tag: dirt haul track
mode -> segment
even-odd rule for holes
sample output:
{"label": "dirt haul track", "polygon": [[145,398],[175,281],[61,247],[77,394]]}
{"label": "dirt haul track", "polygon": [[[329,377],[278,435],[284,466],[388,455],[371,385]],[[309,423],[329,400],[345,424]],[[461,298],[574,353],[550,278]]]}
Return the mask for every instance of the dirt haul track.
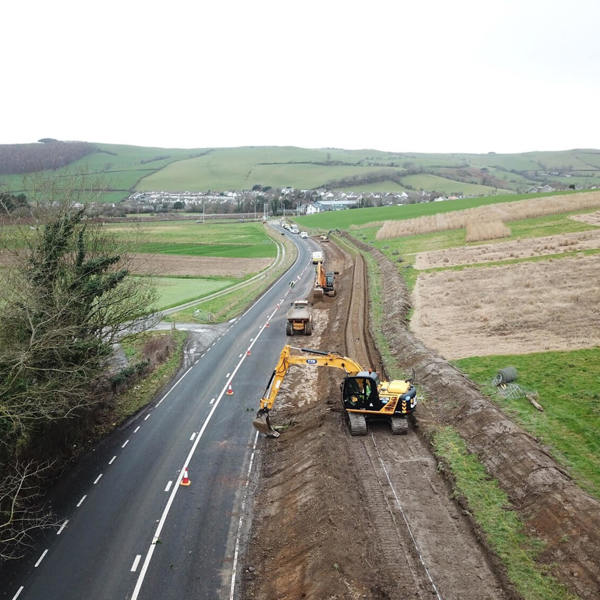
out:
{"label": "dirt haul track", "polygon": [[[271,417],[276,424],[289,426],[278,440],[261,439],[262,479],[255,501],[255,512],[245,564],[245,579],[241,597],[265,600],[390,598],[435,598],[473,600],[511,598],[513,593],[504,591],[466,516],[450,497],[449,491],[425,442],[412,427],[407,436],[392,436],[388,424],[370,425],[367,437],[350,437],[341,406],[339,386],[343,372],[320,368],[315,378],[311,369],[291,369],[283,384]],[[327,246],[327,266],[341,272],[336,279],[338,294],[315,305],[315,329],[309,345],[314,348],[339,351],[358,360],[361,364],[379,369],[379,360],[368,334],[365,264],[359,256],[354,259],[331,244]]]}

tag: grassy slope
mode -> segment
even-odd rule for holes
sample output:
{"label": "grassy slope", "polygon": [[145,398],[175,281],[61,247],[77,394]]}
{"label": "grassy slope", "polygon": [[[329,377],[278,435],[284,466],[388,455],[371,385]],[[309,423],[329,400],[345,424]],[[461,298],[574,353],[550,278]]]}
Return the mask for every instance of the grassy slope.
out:
{"label": "grassy slope", "polygon": [[[376,191],[392,191],[398,189],[399,184],[392,180],[370,184],[340,184],[340,179],[372,173],[388,173],[396,177],[403,177],[402,181],[416,189],[437,190],[441,192],[471,194],[496,192],[494,187],[451,180],[450,170],[472,167],[488,169],[489,173],[507,180],[507,187],[514,190],[527,188],[537,182],[536,177],[546,170],[557,168],[594,169],[595,151],[590,151],[582,158],[583,151],[502,155],[388,153],[370,150],[306,149],[291,147],[246,147],[213,150],[204,156],[174,164],[144,179],[137,187],[141,190],[163,189],[168,190],[216,190],[249,188],[256,184],[302,188],[313,188],[324,186],[356,191],[368,189],[374,184]],[[407,174],[405,170],[420,168],[435,171],[427,174]],[[565,183],[577,183],[581,179],[572,179]],[[600,172],[587,172],[600,178]],[[595,181],[588,178],[586,184]],[[547,174],[543,181],[550,180]]]}
{"label": "grassy slope", "polygon": [[[600,499],[600,417],[600,348],[563,352],[550,352],[521,355],[479,357],[457,360],[455,364],[482,387],[501,408],[550,448],[553,455],[570,473],[580,486],[591,494]],[[516,367],[519,374],[517,383],[527,390],[537,390],[544,412],[539,412],[525,399],[507,400],[498,395],[490,384],[499,369],[510,365]]]}
{"label": "grassy slope", "polygon": [[[61,169],[43,172],[39,175],[51,177],[62,176],[75,172],[82,172],[87,173],[94,178],[98,178],[98,185],[108,189],[108,193],[91,194],[89,199],[97,201],[116,202],[128,196],[140,179],[176,160],[181,160],[206,152],[206,149],[171,149],[108,144],[96,144],[99,150]],[[27,191],[31,186],[31,176],[16,175],[0,176],[0,185],[4,185],[9,189],[17,191]]]}
{"label": "grassy slope", "polygon": [[[168,149],[106,144],[96,144],[100,150],[63,169],[48,174],[62,174],[74,170],[83,170],[100,176],[104,184],[112,191],[93,198],[105,201],[118,201],[134,189],[175,191],[214,190],[249,188],[256,184],[275,186],[292,186],[303,189],[324,186],[356,191],[394,191],[399,189],[399,182],[390,180],[358,185],[340,184],[339,179],[371,173],[390,173],[397,177],[408,177],[407,184],[448,193],[493,193],[494,188],[476,184],[452,181],[452,170],[470,168],[486,168],[490,174],[505,180],[509,189],[523,192],[533,184],[560,181],[566,184],[576,183],[589,187],[600,182],[600,150],[576,150],[560,152],[536,152],[520,154],[433,154],[384,152],[373,150],[311,149],[292,147],[255,147],[208,149]],[[0,183],[15,191],[24,190],[22,175],[0,177]],[[428,173],[414,175],[414,169],[427,169]],[[571,169],[571,178],[564,177],[564,169]],[[561,170],[561,176],[547,174],[553,170]]]}

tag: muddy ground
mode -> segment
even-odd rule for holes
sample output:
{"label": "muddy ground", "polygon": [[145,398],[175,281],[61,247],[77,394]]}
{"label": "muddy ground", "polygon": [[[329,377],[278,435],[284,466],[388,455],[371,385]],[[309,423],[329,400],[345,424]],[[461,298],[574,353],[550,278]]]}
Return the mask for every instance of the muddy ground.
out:
{"label": "muddy ground", "polygon": [[511,265],[427,273],[420,275],[413,293],[415,311],[411,321],[411,329],[423,343],[447,359],[496,354],[519,354],[539,351],[564,350],[594,347],[600,344],[600,254],[562,259],[520,263]]}
{"label": "muddy ground", "polygon": [[420,270],[435,268],[445,268],[456,266],[533,257],[600,248],[600,230],[589,231],[533,238],[519,239],[511,241],[453,248],[419,253],[416,257],[415,267]]}
{"label": "muddy ground", "polygon": [[[371,435],[361,438],[350,437],[341,408],[339,384],[344,372],[324,369],[317,371],[293,367],[284,381],[271,419],[285,428],[279,440],[262,439],[259,447],[262,467],[259,491],[253,500],[255,513],[245,563],[242,597],[264,600],[327,599],[408,599],[437,598],[472,600],[512,598],[512,592],[503,589],[502,577],[494,573],[493,562],[461,508],[453,500],[426,442],[413,430],[406,436],[391,436],[388,423],[372,424]],[[311,338],[302,338],[302,346],[328,350],[334,348],[362,361],[373,355],[373,347],[365,351],[359,312],[349,306],[350,299],[364,295],[364,279],[353,276],[350,257],[330,251],[329,263],[342,273],[336,280],[338,295],[314,304],[315,330]],[[345,328],[348,314],[357,327]],[[457,569],[456,564],[469,565],[469,569]]]}
{"label": "muddy ground", "polygon": [[[243,587],[240,597],[264,600],[320,599],[518,598],[503,569],[465,509],[451,498],[450,483],[442,480],[427,441],[431,432],[441,425],[452,424],[507,493],[513,509],[519,512],[529,531],[547,544],[540,560],[575,593],[587,600],[600,597],[600,504],[579,489],[534,438],[520,430],[451,365],[416,339],[406,326],[410,298],[395,266],[376,250],[370,250],[383,272],[384,331],[402,368],[413,368],[425,397],[418,410],[419,429],[412,428],[407,436],[391,437],[387,426],[370,426],[370,435],[359,439],[348,435],[339,399],[339,373],[323,369],[315,379],[298,370],[290,373],[273,420],[288,426],[279,440],[260,440],[261,480],[254,504],[254,516],[244,566]],[[341,348],[348,311],[343,299],[357,294],[347,270],[338,279],[339,296],[332,303],[316,308],[316,326],[310,347]]]}
{"label": "muddy ground", "polygon": [[448,424],[454,426],[466,442],[470,451],[476,454],[509,497],[512,510],[517,511],[530,533],[546,545],[538,560],[576,595],[587,600],[600,598],[600,503],[576,486],[562,468],[556,464],[547,451],[536,439],[519,428],[455,368],[426,346],[409,331],[406,325],[410,307],[410,296],[399,275],[396,267],[379,252],[356,242],[375,257],[380,266],[384,285],[383,302],[386,317],[382,332],[393,342],[392,350],[398,361],[405,369],[415,369],[416,377],[427,399],[419,408],[420,430],[427,438],[438,426]]}

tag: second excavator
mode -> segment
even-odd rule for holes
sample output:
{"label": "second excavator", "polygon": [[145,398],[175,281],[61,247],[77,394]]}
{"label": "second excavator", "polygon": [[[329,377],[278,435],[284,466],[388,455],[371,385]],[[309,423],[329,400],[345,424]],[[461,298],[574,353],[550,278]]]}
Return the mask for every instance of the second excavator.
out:
{"label": "second excavator", "polygon": [[367,419],[385,419],[389,421],[393,434],[406,434],[408,430],[408,416],[412,414],[417,404],[416,390],[411,380],[380,381],[378,375],[370,369],[364,369],[352,359],[333,352],[294,347],[287,345],[282,350],[277,364],[270,378],[261,401],[260,406],[253,424],[258,430],[270,437],[279,437],[279,432],[270,425],[269,413],[273,406],[281,385],[291,365],[312,367],[317,366],[331,367],[344,370],[346,374],[340,385],[343,405],[345,410],[351,435],[367,435]]}

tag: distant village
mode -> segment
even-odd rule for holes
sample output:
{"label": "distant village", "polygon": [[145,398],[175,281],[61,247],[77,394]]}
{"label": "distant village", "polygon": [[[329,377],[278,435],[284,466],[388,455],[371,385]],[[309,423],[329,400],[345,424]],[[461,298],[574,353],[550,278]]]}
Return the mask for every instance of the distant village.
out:
{"label": "distant village", "polygon": [[[244,215],[250,218],[265,218],[271,216],[312,214],[327,211],[359,208],[445,201],[465,197],[461,195],[445,195],[434,192],[421,191],[381,192],[350,192],[324,189],[304,190],[290,187],[278,188],[257,185],[251,190],[212,192],[192,192],[142,191],[133,193],[119,204],[96,205],[96,211],[117,216],[128,214],[192,212],[206,215]],[[529,192],[552,192],[556,189],[549,185],[533,187]]]}

